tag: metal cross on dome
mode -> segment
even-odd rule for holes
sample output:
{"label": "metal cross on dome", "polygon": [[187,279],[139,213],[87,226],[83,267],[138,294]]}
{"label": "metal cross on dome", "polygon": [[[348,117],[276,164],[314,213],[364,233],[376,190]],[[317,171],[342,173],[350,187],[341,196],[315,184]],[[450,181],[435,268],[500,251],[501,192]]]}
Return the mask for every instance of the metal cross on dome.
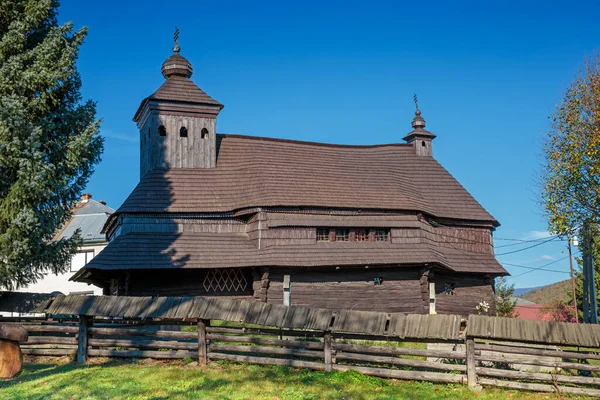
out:
{"label": "metal cross on dome", "polygon": [[414,97],[413,97],[415,105],[417,110],[419,109],[418,103],[418,99],[416,93],[414,93]]}
{"label": "metal cross on dome", "polygon": [[178,43],[179,33],[179,29],[176,25],[174,35],[174,45],[173,50],[175,53],[179,53],[180,49],[180,47]]}

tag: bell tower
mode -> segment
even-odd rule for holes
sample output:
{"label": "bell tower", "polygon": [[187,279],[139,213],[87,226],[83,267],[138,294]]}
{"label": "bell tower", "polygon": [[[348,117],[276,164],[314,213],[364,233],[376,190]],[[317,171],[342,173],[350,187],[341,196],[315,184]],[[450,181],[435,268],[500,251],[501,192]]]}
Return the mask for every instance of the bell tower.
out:
{"label": "bell tower", "polygon": [[432,140],[436,138],[436,135],[424,129],[426,125],[425,119],[421,117],[421,111],[419,110],[417,97],[415,93],[414,98],[415,105],[416,107],[415,116],[412,121],[413,131],[409,132],[403,139],[409,144],[413,145],[416,154],[420,156],[432,156]]}
{"label": "bell tower", "polygon": [[133,119],[140,132],[140,178],[153,169],[186,168],[214,168],[216,164],[216,117],[224,106],[209,96],[190,80],[193,70],[191,63],[181,55],[178,43],[179,32],[176,27],[173,53],[162,65],[162,74],[166,80],[153,94],[143,100]]}

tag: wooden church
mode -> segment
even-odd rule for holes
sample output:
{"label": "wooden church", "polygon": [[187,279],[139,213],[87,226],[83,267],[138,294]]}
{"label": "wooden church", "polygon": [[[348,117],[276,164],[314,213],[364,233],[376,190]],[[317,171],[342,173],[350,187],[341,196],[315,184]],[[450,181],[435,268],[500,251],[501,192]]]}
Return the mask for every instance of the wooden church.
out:
{"label": "wooden church", "polygon": [[225,296],[278,304],[413,313],[476,313],[476,305],[485,300],[494,312],[494,278],[508,273],[494,258],[492,233],[499,224],[432,156],[432,143],[436,136],[425,129],[425,121],[417,108],[411,130],[403,139],[406,143],[366,146],[338,145],[216,133],[216,120],[223,106],[193,83],[191,62],[181,56],[176,42],[174,53],[161,65],[165,83],[140,104],[134,118],[140,133],[140,182],[119,209],[110,218],[103,229],[110,244],[70,279],[102,287],[105,295],[159,296],[166,295]]}

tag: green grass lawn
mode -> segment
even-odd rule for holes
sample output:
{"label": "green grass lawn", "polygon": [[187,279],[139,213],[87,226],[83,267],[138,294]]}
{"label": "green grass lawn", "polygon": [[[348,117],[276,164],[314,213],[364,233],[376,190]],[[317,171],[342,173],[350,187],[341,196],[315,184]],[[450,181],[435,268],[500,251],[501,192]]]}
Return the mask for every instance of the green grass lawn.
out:
{"label": "green grass lawn", "polygon": [[389,380],[364,376],[357,373],[327,373],[283,367],[274,367],[225,363],[213,363],[205,368],[180,366],[172,363],[143,363],[108,362],[104,364],[84,365],[50,363],[26,364],[21,375],[13,380],[0,382],[0,399],[272,399],[429,399],[558,399],[558,396],[496,389],[485,389],[480,393],[472,393],[463,386]]}

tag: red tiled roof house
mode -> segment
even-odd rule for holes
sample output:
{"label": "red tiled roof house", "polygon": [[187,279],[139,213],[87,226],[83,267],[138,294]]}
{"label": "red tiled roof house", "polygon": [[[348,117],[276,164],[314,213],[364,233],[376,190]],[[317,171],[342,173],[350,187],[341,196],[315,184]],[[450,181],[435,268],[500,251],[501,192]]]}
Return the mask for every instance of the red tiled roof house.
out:
{"label": "red tiled roof house", "polygon": [[140,182],[104,227],[110,245],[71,279],[98,285],[109,295],[181,295],[228,296],[272,303],[320,307],[419,313],[473,313],[480,300],[494,305],[493,279],[507,273],[493,256],[492,233],[498,223],[432,156],[433,134],[425,129],[425,121],[417,109],[412,131],[403,138],[407,143],[370,146],[335,145],[216,133],[216,120],[223,106],[191,82],[192,65],[176,51],[163,64],[162,71],[166,81],[155,93],[143,100],[134,117],[140,132]]}

